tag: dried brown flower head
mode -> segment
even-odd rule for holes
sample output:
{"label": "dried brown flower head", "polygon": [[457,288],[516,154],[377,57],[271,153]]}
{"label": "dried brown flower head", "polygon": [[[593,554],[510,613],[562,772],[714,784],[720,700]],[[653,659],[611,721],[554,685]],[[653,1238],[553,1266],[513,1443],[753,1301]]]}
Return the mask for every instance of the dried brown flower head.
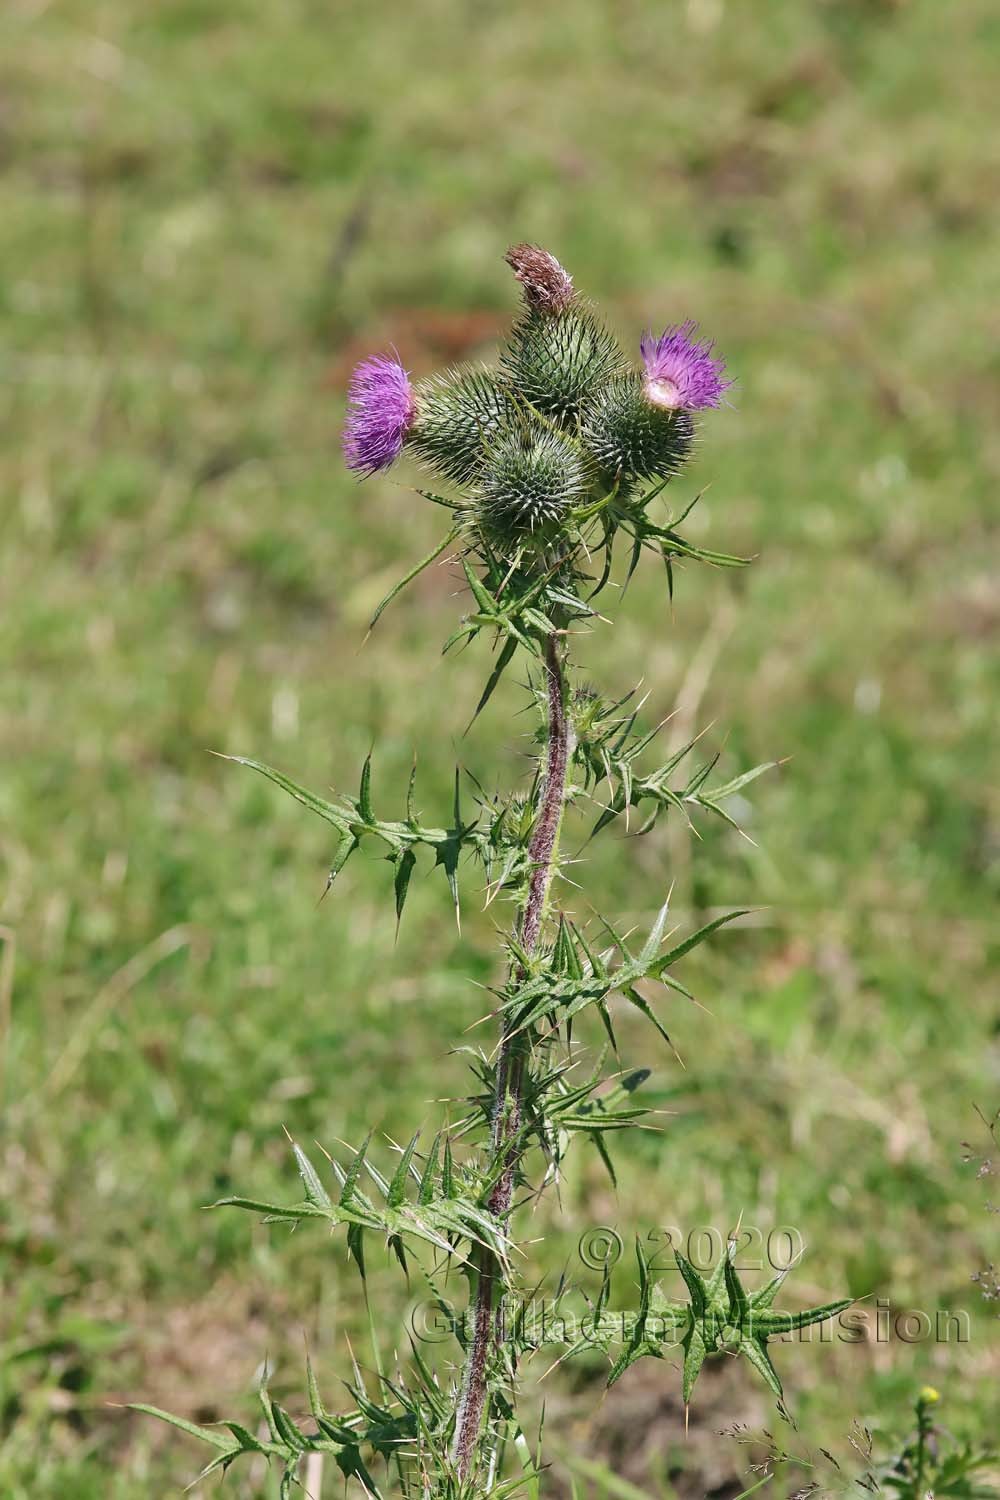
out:
{"label": "dried brown flower head", "polygon": [[539,246],[523,243],[508,248],[505,258],[522,286],[525,299],[531,309],[546,313],[557,313],[566,309],[574,298],[573,280],[553,255]]}

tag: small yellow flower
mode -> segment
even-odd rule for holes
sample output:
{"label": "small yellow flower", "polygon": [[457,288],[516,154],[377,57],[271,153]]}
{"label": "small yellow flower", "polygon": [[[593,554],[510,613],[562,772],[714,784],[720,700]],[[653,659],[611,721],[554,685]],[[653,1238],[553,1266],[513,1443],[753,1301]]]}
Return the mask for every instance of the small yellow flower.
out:
{"label": "small yellow flower", "polygon": [[930,1385],[926,1385],[921,1390],[919,1394],[919,1399],[922,1404],[932,1404],[936,1403],[941,1399],[938,1391]]}

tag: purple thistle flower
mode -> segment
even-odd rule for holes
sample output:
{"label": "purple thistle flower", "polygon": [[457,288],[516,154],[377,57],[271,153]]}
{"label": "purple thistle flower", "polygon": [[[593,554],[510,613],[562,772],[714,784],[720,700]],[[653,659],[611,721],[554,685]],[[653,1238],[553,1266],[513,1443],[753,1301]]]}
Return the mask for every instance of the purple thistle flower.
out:
{"label": "purple thistle flower", "polygon": [[733,382],[722,378],[726,360],[712,355],[714,344],[711,340],[695,340],[697,325],[692,320],[669,328],[657,339],[649,332],[640,339],[640,350],[646,369],[645,395],[652,404],[671,409],[693,410],[721,406],[723,393]]}
{"label": "purple thistle flower", "polygon": [[408,375],[398,360],[377,356],[358,363],[352,375],[348,396],[348,410],[343,433],[343,451],[348,468],[367,476],[389,467],[398,456],[414,415],[415,401]]}

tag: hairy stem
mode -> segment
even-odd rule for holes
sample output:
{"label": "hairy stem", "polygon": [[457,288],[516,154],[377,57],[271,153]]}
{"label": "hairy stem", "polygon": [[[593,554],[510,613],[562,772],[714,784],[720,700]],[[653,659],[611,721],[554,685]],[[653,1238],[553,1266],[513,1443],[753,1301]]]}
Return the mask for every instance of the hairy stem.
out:
{"label": "hairy stem", "polygon": [[[572,729],[567,712],[563,654],[554,631],[547,639],[545,658],[548,732],[544,778],[538,813],[528,851],[530,874],[528,892],[515,926],[519,944],[530,955],[537,949],[548,901],[565,799],[569,761],[572,750]],[[476,1273],[472,1332],[463,1375],[451,1457],[461,1481],[467,1477],[476,1452],[487,1396],[487,1377],[491,1353],[502,1340],[499,1299],[504,1284],[503,1267],[492,1252],[481,1246],[475,1257]],[[501,1221],[510,1215],[519,1156],[523,1075],[527,1043],[523,1033],[515,1034],[512,1022],[507,1020],[501,1036],[492,1113],[492,1157],[498,1173],[489,1201],[490,1210]]]}

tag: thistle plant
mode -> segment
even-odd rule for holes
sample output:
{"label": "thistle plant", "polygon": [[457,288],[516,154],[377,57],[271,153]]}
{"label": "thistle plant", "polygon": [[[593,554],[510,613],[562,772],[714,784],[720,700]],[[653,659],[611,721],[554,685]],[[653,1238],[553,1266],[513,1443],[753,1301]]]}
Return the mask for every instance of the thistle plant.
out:
{"label": "thistle plant", "polygon": [[[355,796],[319,797],[267,764],[237,756],[328,823],[337,835],[328,888],[364,841],[382,850],[393,869],[391,898],[399,920],[423,850],[444,872],[456,910],[467,870],[488,904],[502,898],[514,913],[504,935],[491,1007],[496,1039],[474,1057],[474,1084],[462,1110],[425,1144],[417,1134],[392,1159],[369,1138],[346,1156],[317,1164],[293,1144],[303,1195],[285,1206],[237,1196],[225,1202],[289,1226],[314,1221],[345,1228],[344,1248],[363,1278],[371,1239],[385,1243],[405,1272],[416,1261],[455,1341],[449,1357],[437,1362],[415,1341],[404,1366],[366,1378],[354,1365],[349,1410],[330,1413],[308,1369],[309,1418],[297,1420],[261,1389],[265,1426],[257,1435],[235,1421],[211,1429],[169,1418],[216,1448],[206,1473],[251,1452],[280,1464],[282,1495],[302,1481],[307,1454],[325,1454],[373,1495],[389,1488],[408,1497],[503,1496],[538,1477],[540,1458],[527,1442],[517,1411],[522,1368],[539,1343],[518,1266],[518,1210],[557,1182],[567,1151],[593,1147],[614,1177],[611,1142],[643,1118],[640,1091],[649,1071],[621,1069],[614,1021],[624,1000],[669,1044],[655,992],[694,998],[676,971],[688,953],[745,912],[730,911],[676,939],[668,932],[668,899],[641,939],[631,940],[607,916],[581,922],[564,900],[562,832],[569,817],[590,837],[617,823],[647,834],[663,816],[732,820],[725,803],[769,767],[716,780],[717,756],[696,764],[694,739],[657,766],[634,691],[607,698],[576,676],[570,650],[580,632],[604,625],[604,598],[621,589],[646,555],[660,560],[671,598],[680,565],[741,566],[742,559],[695,545],[683,528],[697,498],[673,506],[673,488],[691,453],[700,413],[726,405],[725,362],[689,321],[643,337],[635,363],[549,252],[523,244],[507,252],[524,303],[493,368],[470,366],[414,381],[396,356],[379,355],[358,365],[351,383],[344,439],[346,464],[361,477],[379,473],[407,453],[437,479],[416,492],[446,512],[445,535],[380,604],[374,619],[423,568],[447,558],[468,586],[468,608],[445,642],[445,652],[480,638],[493,650],[473,720],[517,657],[537,716],[539,753],[526,786],[492,797],[457,772],[453,810],[438,827],[418,813],[414,777],[392,816],[376,803],[369,755]],[[783,1394],[769,1342],[837,1315],[846,1299],[796,1312],[776,1307],[785,1273],[756,1289],[743,1287],[731,1240],[705,1275],[677,1248],[671,1265],[651,1263],[636,1240],[637,1303],[612,1315],[610,1273],[564,1340],[559,1358],[598,1348],[608,1359],[610,1385],[640,1358],[677,1359],[684,1404],[691,1401],[704,1361],[722,1353],[742,1356],[780,1402]],[[450,1307],[442,1280],[455,1267],[468,1279],[468,1306]],[[588,1064],[579,1031],[592,1015],[604,1050]]]}

